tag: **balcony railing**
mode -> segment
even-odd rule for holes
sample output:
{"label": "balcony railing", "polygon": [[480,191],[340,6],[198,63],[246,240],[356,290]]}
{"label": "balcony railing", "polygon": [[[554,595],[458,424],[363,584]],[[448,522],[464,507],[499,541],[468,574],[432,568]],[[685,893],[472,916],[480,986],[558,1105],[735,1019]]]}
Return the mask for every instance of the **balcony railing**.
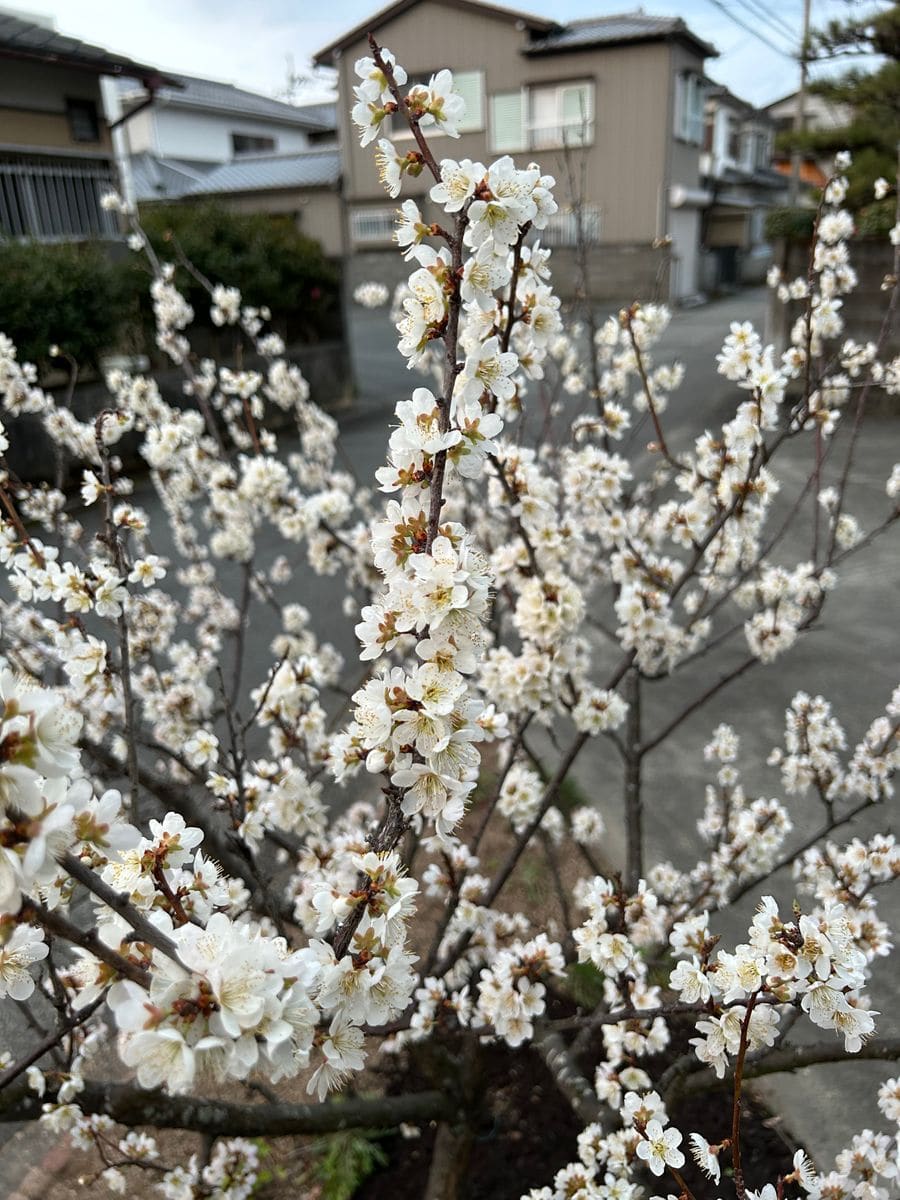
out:
{"label": "balcony railing", "polygon": [[527,149],[534,150],[562,149],[567,147],[578,148],[590,146],[593,142],[594,124],[592,119],[574,119],[555,124],[539,126],[531,125],[526,128]]}
{"label": "balcony railing", "polygon": [[117,237],[119,232],[115,215],[101,208],[100,200],[103,194],[118,187],[112,163],[101,160],[84,161],[3,153],[0,157],[0,240],[27,238],[43,241],[58,241],[94,237]]}
{"label": "balcony railing", "polygon": [[[563,208],[549,218],[546,226],[538,234],[543,245],[551,247],[577,246],[579,242],[579,227],[578,214],[571,208]],[[586,204],[581,209],[581,227],[580,236],[586,246],[600,242],[601,215],[599,206]]]}

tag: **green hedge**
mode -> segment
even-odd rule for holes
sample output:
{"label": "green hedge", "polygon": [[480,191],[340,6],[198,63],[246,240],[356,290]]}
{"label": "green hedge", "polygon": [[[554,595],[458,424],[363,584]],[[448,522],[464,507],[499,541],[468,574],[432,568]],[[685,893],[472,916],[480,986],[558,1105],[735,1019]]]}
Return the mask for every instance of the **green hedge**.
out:
{"label": "green hedge", "polygon": [[0,244],[0,331],[12,337],[18,348],[20,361],[31,361],[46,369],[50,364],[49,346],[57,344],[83,367],[96,367],[100,356],[117,346],[136,308],[121,267],[112,262],[106,248],[99,243],[51,244],[13,242]]}
{"label": "green hedge", "polygon": [[[101,356],[114,351],[145,352],[158,360],[149,292],[150,273],[145,255],[128,251],[122,243],[87,242],[68,244],[0,242],[0,329],[16,342],[21,360],[34,362],[45,371],[50,365],[49,347],[56,343],[82,367],[96,367]],[[161,260],[176,261],[176,246],[210,281],[240,288],[245,304],[271,307],[275,329],[289,342],[307,342],[340,336],[339,273],[314,241],[301,235],[290,218],[233,213],[217,205],[150,205],[141,213],[142,223]],[[181,266],[175,280],[195,309],[198,351],[228,354],[234,342],[234,331],[216,331],[209,317],[210,300],[198,282]]]}
{"label": "green hedge", "polygon": [[771,209],[766,216],[765,225],[765,235],[767,240],[787,239],[792,240],[809,240],[812,236],[815,217],[815,209],[785,206]]}
{"label": "green hedge", "polygon": [[[246,304],[271,308],[276,327],[287,342],[310,341],[339,335],[339,275],[335,266],[325,257],[318,243],[299,233],[291,217],[236,213],[214,203],[190,204],[145,205],[141,210],[141,223],[161,260],[177,262],[176,247],[211,283],[238,287]],[[209,300],[201,285],[184,268],[178,267],[175,281],[195,310],[198,325],[209,327]],[[136,254],[132,270],[136,280],[143,276],[140,293],[146,288],[146,269],[140,256]]]}
{"label": "green hedge", "polygon": [[[815,209],[799,207],[782,207],[771,209],[766,218],[765,231],[767,240],[785,239],[809,241],[812,237],[815,218]],[[882,201],[873,202],[854,213],[855,237],[886,237],[895,222],[895,200],[892,196]]]}

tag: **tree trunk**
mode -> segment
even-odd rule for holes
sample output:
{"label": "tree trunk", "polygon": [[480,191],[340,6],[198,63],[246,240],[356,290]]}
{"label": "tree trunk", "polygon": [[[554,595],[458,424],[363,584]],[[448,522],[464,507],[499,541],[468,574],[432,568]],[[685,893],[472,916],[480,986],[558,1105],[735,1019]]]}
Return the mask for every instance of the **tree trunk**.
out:
{"label": "tree trunk", "polygon": [[463,1189],[473,1141],[473,1133],[468,1124],[454,1125],[442,1121],[438,1126],[437,1134],[424,1196],[424,1200],[464,1200],[465,1194]]}

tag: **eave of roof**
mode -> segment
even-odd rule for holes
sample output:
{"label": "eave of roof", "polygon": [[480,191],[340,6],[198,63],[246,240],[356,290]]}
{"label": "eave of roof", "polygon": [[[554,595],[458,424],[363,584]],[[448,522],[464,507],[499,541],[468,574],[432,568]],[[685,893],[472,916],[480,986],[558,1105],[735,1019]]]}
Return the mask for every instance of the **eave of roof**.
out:
{"label": "eave of roof", "polygon": [[9,14],[0,12],[0,58],[15,59],[69,67],[111,77],[128,76],[137,78],[149,88],[155,90],[162,86],[180,87],[178,81],[158,69],[57,32],[52,28]]}
{"label": "eave of roof", "polygon": [[641,13],[630,12],[598,18],[589,18],[571,22],[522,48],[522,53],[530,58],[577,52],[599,47],[608,47],[658,41],[680,41],[691,45],[705,58],[718,57],[718,50],[693,33],[681,18],[654,17]]}
{"label": "eave of roof", "polygon": [[[313,62],[317,65],[330,65],[336,51],[341,51],[367,34],[376,30],[390,20],[401,15],[418,4],[422,0],[394,0],[396,1],[377,11],[370,17],[324,47],[313,56]],[[477,0],[435,0],[439,3],[450,3],[454,9],[463,9],[515,22],[522,22],[527,28],[547,32],[561,27],[558,22],[529,13]]]}
{"label": "eave of roof", "polygon": [[[177,75],[178,90],[166,87],[156,93],[156,104],[206,112],[225,113],[290,125],[315,132],[329,132],[336,129],[336,115],[326,118],[325,111],[329,106],[324,103],[307,106],[295,106],[230,84],[198,77]],[[141,94],[132,90],[130,94],[123,90],[123,105],[128,110],[141,101]]]}

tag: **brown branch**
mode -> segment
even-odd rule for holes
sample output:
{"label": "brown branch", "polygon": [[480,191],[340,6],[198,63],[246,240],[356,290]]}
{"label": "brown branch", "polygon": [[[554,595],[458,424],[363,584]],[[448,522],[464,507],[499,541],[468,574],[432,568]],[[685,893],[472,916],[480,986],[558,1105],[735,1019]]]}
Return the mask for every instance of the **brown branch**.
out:
{"label": "brown branch", "polygon": [[[864,1044],[858,1052],[851,1054],[845,1050],[842,1040],[837,1036],[833,1041],[815,1043],[799,1046],[786,1046],[761,1054],[748,1056],[744,1065],[743,1078],[747,1080],[774,1074],[787,1073],[813,1066],[828,1064],[850,1064],[860,1061],[900,1061],[900,1038],[872,1040]],[[720,1080],[704,1065],[697,1063],[695,1068],[677,1087],[677,1095],[691,1096],[712,1091],[727,1090],[733,1086],[734,1072],[727,1072]]]}
{"label": "brown branch", "polygon": [[22,543],[27,547],[38,567],[44,569],[46,565],[45,559],[41,552],[35,547],[13,502],[2,482],[0,482],[0,499],[10,518]]}
{"label": "brown branch", "polygon": [[70,852],[66,852],[57,860],[62,868],[105,904],[130,924],[140,941],[152,946],[174,961],[178,962],[177,951],[174,943],[145,917],[129,900],[126,894],[118,892],[74,855]]}
{"label": "brown branch", "polygon": [[[394,1128],[405,1122],[419,1123],[456,1117],[456,1105],[449,1095],[434,1090],[393,1097],[356,1098],[319,1104],[288,1103],[245,1105],[142,1089],[135,1085],[87,1080],[75,1100],[85,1114],[105,1114],[118,1124],[131,1127],[175,1128],[220,1136],[273,1137],[328,1133],[351,1128]],[[0,1124],[39,1118],[44,1104],[53,1101],[52,1093],[42,1098],[26,1087],[18,1087],[0,1095]]]}
{"label": "brown branch", "polygon": [[530,221],[521,227],[513,250],[513,261],[509,295],[506,302],[507,308],[506,320],[501,337],[500,346],[502,352],[508,352],[513,328],[516,321],[515,308],[522,249],[527,234],[531,227]]}
{"label": "brown branch", "polygon": [[759,993],[755,992],[749,996],[745,1013],[741,1023],[739,1048],[733,1078],[733,1094],[731,1148],[735,1187],[739,1200],[745,1200],[746,1192],[741,1161],[741,1150],[740,1129],[742,1110],[742,1092],[744,1065],[748,1046],[749,1027],[753,1012]]}
{"label": "brown branch", "polygon": [[20,1075],[39,1060],[46,1053],[54,1048],[62,1038],[87,1021],[106,1000],[105,991],[76,1015],[61,1024],[53,1033],[49,1035],[22,1058],[0,1073],[0,1092]]}
{"label": "brown branch", "polygon": [[728,905],[733,905],[749,891],[753,890],[783,867],[791,865],[808,849],[842,825],[849,822],[862,812],[878,802],[868,798],[862,801],[847,813],[824,826],[786,854],[767,870],[760,873],[744,883],[729,896]]}
{"label": "brown branch", "polygon": [[640,746],[642,754],[648,753],[669,737],[680,724],[696,711],[703,706],[723,688],[738,678],[745,672],[762,661],[755,656],[751,656],[735,668],[715,682],[671,720],[662,730]]}
{"label": "brown branch", "polygon": [[[534,835],[547,811],[557,796],[560,788],[580,751],[588,739],[588,734],[579,732],[559,765],[556,772],[546,787],[536,814],[518,837],[513,847],[491,883],[480,903],[486,908],[491,907],[502,890],[516,866],[522,854]],[[472,936],[472,931],[462,934],[435,967],[433,973],[439,977],[450,968],[467,946]]]}
{"label": "brown branch", "polygon": [[[124,707],[128,771],[131,787],[130,805],[131,815],[136,825],[140,825],[140,791],[137,743],[137,725],[139,717],[139,708],[132,689],[129,633],[125,601],[116,620],[119,640],[120,674]],[[124,558],[121,539],[113,518],[110,456],[102,436],[103,423],[107,417],[114,415],[110,410],[102,410],[95,420],[95,441],[102,468],[104,508],[106,531],[106,542],[124,586],[128,573]]]}
{"label": "brown branch", "polygon": [[676,469],[680,471],[689,470],[689,466],[675,458],[669,450],[653,398],[652,392],[641,352],[633,327],[633,320],[639,306],[633,306],[625,311],[625,324],[634,354],[645,397],[654,427],[659,448],[667,462]]}
{"label": "brown branch", "polygon": [[56,910],[49,910],[31,898],[24,896],[19,915],[21,919],[36,922],[53,935],[81,947],[112,968],[118,974],[145,988],[149,988],[150,976],[147,970],[108,947],[100,938],[96,929],[83,930],[69,921]]}
{"label": "brown branch", "polygon": [[518,498],[512,485],[506,475],[503,465],[495,454],[489,454],[488,458],[503,488],[505,494],[510,504],[510,515],[526,551],[532,573],[536,577],[542,577],[535,551],[520,516],[512,512],[512,507],[518,502]]}
{"label": "brown branch", "polygon": [[398,108],[405,118],[415,139],[423,159],[437,183],[441,180],[440,169],[426,140],[419,127],[419,122],[410,111],[401,92],[392,69],[383,57],[381,49],[372,33],[368,33],[368,42],[376,64],[385,77],[390,92]]}
{"label": "brown branch", "polygon": [[639,881],[643,875],[643,838],[642,761],[644,751],[641,745],[641,676],[635,668],[626,676],[628,708],[624,738],[624,801],[626,832],[626,888],[631,892],[637,891]]}

